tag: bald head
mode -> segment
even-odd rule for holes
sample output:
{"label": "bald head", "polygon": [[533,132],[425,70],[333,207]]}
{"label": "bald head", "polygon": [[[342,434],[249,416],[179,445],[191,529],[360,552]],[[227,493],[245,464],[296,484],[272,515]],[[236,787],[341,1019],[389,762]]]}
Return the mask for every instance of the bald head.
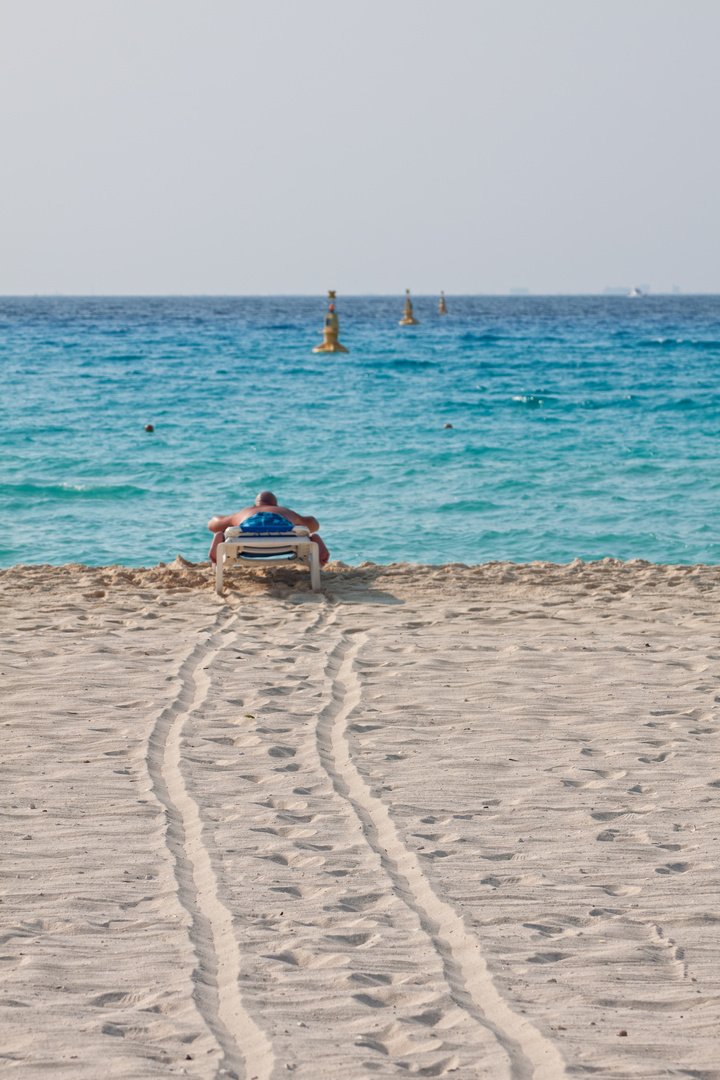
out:
{"label": "bald head", "polygon": [[268,505],[277,506],[277,498],[271,491],[262,491],[257,496],[254,503],[255,506]]}

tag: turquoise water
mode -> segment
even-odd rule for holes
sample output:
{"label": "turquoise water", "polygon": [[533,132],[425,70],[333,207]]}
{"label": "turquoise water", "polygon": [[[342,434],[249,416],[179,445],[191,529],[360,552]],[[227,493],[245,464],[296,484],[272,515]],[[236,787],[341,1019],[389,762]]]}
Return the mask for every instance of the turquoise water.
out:
{"label": "turquoise water", "polygon": [[313,355],[327,302],[314,298],[8,298],[0,300],[0,566],[21,562],[150,564],[175,558],[204,559],[208,546],[207,518],[250,504],[260,488],[271,488],[286,505],[317,516],[332,556],[348,562],[409,560],[429,563],[617,557],[676,563],[720,562],[718,441],[720,437],[720,297],[554,298],[448,297],[449,316],[436,315],[436,298],[416,298],[417,328],[398,328],[402,297],[340,297],[341,337],[351,354]]}

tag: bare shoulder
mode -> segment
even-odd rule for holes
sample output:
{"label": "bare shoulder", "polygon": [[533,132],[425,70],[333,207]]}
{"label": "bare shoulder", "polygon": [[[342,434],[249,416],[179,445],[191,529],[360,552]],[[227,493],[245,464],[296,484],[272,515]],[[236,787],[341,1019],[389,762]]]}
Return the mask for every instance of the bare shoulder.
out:
{"label": "bare shoulder", "polygon": [[250,517],[257,513],[257,508],[253,506],[251,507],[247,507],[235,513],[230,519],[232,525],[237,526]]}
{"label": "bare shoulder", "polygon": [[274,508],[274,512],[284,517],[295,525],[300,525],[305,523],[301,515],[286,507],[277,506]]}
{"label": "bare shoulder", "polygon": [[316,531],[319,526],[317,519],[311,515],[301,515],[285,507],[277,507],[275,511],[287,518],[294,525],[298,525],[307,527],[312,531]]}

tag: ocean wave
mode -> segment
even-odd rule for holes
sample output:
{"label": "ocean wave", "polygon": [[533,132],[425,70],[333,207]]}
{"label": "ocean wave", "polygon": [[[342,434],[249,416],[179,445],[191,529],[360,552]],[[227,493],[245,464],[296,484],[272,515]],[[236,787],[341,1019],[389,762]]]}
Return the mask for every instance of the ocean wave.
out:
{"label": "ocean wave", "polygon": [[431,361],[411,358],[398,358],[387,361],[386,366],[390,368],[402,370],[411,369],[415,369],[420,370],[433,368],[437,365]]}
{"label": "ocean wave", "polygon": [[712,405],[717,407],[718,401],[709,401],[698,402],[689,397],[680,399],[661,401],[652,406],[652,412],[675,411],[683,412],[698,409],[705,409]]}
{"label": "ocean wave", "polygon": [[458,336],[458,341],[462,343],[466,343],[493,344],[509,340],[516,340],[506,335],[490,332],[480,332],[466,331]]}
{"label": "ocean wave", "polygon": [[668,338],[659,337],[627,343],[633,348],[672,350],[683,348],[687,350],[705,350],[716,351],[720,350],[720,341],[713,339],[702,339]]}
{"label": "ocean wave", "polygon": [[21,502],[28,499],[57,500],[61,501],[78,499],[97,500],[111,499],[124,501],[148,495],[147,489],[127,484],[91,484],[60,482],[22,481],[17,483],[7,482],[0,483],[0,498]]}
{"label": "ocean wave", "polygon": [[529,408],[538,408],[555,400],[547,395],[540,396],[531,394],[526,395],[519,395],[513,396],[512,401],[516,403],[520,404]]}

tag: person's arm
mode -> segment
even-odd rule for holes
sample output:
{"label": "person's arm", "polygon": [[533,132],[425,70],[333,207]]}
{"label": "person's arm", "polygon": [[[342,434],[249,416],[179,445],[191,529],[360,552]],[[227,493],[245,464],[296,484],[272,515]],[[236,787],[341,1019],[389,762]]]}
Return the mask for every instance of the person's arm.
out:
{"label": "person's arm", "polygon": [[304,516],[298,515],[298,520],[297,524],[304,525],[313,533],[317,532],[319,529],[319,521],[313,516]]}
{"label": "person's arm", "polygon": [[276,512],[290,521],[294,525],[299,525],[307,527],[312,532],[317,532],[319,528],[319,524],[317,520],[314,516],[302,516],[286,507],[276,507]]}
{"label": "person's arm", "polygon": [[207,528],[213,533],[222,532],[233,524],[233,516],[226,516],[224,517],[216,515],[209,520]]}

